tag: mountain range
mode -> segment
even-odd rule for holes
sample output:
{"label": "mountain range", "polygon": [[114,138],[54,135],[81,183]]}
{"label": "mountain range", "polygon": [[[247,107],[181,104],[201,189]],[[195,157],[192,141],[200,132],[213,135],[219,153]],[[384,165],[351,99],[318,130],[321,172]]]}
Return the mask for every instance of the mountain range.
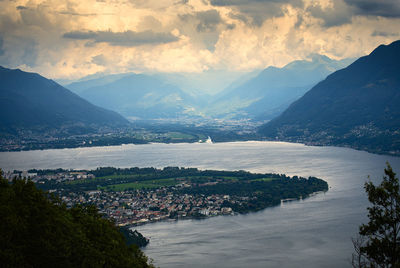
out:
{"label": "mountain range", "polygon": [[339,69],[350,63],[351,59],[336,61],[320,55],[313,55],[310,60],[295,61],[281,68],[269,67],[262,71],[245,74],[235,79],[224,77],[235,82],[212,96],[198,92],[195,86],[187,88],[191,75],[171,74],[138,74],[130,73],[88,78],[68,85],[74,93],[53,81],[36,74],[0,67],[0,138],[34,132],[38,134],[61,131],[65,134],[95,132],[100,129],[128,126],[129,122],[123,116],[133,119],[179,119],[182,115],[187,118],[250,119],[257,121],[269,121],[258,129],[259,136],[266,139],[299,142],[315,145],[327,145],[346,146],[378,153],[400,154],[400,40],[388,45],[381,45],[369,55],[360,58],[344,69]]}
{"label": "mountain range", "polygon": [[[212,118],[233,118],[237,119],[246,118],[262,120],[269,120],[281,113],[292,102],[300,97],[315,84],[332,72],[348,65],[353,59],[336,61],[322,55],[311,55],[311,60],[295,61],[281,68],[269,67],[261,72],[257,70],[249,73],[207,71],[201,74],[181,73],[174,73],[137,74],[132,73],[109,75],[68,84],[66,87],[93,103],[102,107],[116,111],[127,117],[144,119],[189,117]],[[224,83],[230,82],[229,86],[224,88]]]}
{"label": "mountain range", "polygon": [[115,112],[96,106],[92,104],[53,81],[45,78],[38,74],[25,72],[18,69],[8,69],[0,66],[0,129],[1,133],[14,133],[19,130],[49,129],[72,128],[97,128],[107,126],[122,126],[130,123],[124,118]]}
{"label": "mountain range", "polygon": [[129,73],[129,74],[109,76],[71,84],[66,86],[74,91],[82,97],[97,105],[117,112],[129,118],[151,119],[160,118],[176,118],[177,116],[194,114],[195,108],[198,101],[191,95],[185,92],[175,85],[171,84],[155,75]]}
{"label": "mountain range", "polygon": [[331,73],[348,65],[354,60],[348,59],[337,61],[321,55],[315,54],[310,56],[310,60],[302,60],[294,61],[281,68],[273,67],[266,68],[253,78],[238,84],[233,84],[228,88],[216,96],[205,112],[216,117],[245,118],[250,118],[258,120],[269,120],[275,117],[285,110],[291,103],[299,98],[314,85]]}
{"label": "mountain range", "polygon": [[293,141],[311,144],[347,146],[372,152],[400,154],[400,40],[387,45],[378,46],[370,55],[362,57],[346,68],[335,72],[319,83],[293,104],[277,118],[262,126],[259,130],[261,134],[270,139]]}

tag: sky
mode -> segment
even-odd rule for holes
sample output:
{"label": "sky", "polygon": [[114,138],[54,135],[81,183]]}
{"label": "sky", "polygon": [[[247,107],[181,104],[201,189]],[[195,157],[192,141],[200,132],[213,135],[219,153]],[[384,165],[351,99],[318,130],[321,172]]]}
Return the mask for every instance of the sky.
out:
{"label": "sky", "polygon": [[0,65],[10,68],[18,68],[39,73],[52,79],[75,79],[95,73],[154,72],[189,72],[194,73],[216,70],[247,72],[272,66],[281,67],[294,60],[305,59],[315,53],[325,55],[333,59],[340,59],[358,57],[368,54],[380,44],[388,44],[400,38],[400,0],[368,0],[83,0],[0,0]]}

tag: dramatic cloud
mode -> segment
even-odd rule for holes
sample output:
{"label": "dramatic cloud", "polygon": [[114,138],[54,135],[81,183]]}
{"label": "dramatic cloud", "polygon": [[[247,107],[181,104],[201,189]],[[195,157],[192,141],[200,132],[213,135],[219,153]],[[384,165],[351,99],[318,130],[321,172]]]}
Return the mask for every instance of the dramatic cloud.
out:
{"label": "dramatic cloud", "polygon": [[313,53],[322,54],[337,59],[362,56],[370,52],[379,45],[391,43],[400,37],[400,0],[375,1],[369,0],[165,0],[89,0],[85,1],[71,0],[0,0],[0,65],[37,72],[51,78],[73,79],[96,73],[147,72],[201,72],[209,70],[224,70],[244,72],[271,66],[282,66],[293,60],[303,59]]}
{"label": "dramatic cloud", "polygon": [[295,6],[302,6],[303,2],[300,0],[210,0],[210,4],[217,6],[248,6],[260,4],[269,4],[273,3],[280,4],[291,4]]}
{"label": "dramatic cloud", "polygon": [[85,14],[79,13],[68,11],[59,11],[58,13],[62,15],[66,15],[79,16],[95,16],[98,14],[94,13],[89,13]]}
{"label": "dramatic cloud", "polygon": [[395,37],[400,35],[397,33],[391,33],[383,31],[374,31],[371,35],[371,36],[376,37],[376,36],[381,37]]}
{"label": "dramatic cloud", "polygon": [[[250,21],[246,18],[250,18],[253,25],[260,27],[266,19],[273,17],[278,17],[283,15],[283,8],[289,4],[295,7],[299,7],[303,6],[303,2],[300,0],[210,0],[210,4],[214,6],[225,7],[232,7],[239,11],[242,15],[241,20],[244,21]],[[245,15],[245,17],[242,16]]]}
{"label": "dramatic cloud", "polygon": [[400,18],[400,0],[345,0],[345,2],[351,6],[356,8],[356,13],[360,15],[378,16],[387,17]]}
{"label": "dramatic cloud", "polygon": [[324,8],[319,4],[314,5],[307,8],[307,9],[315,18],[319,18],[323,20],[323,26],[328,27],[332,27],[350,23],[353,15],[352,8],[346,5],[343,1],[339,0],[335,0],[332,5]]}
{"label": "dramatic cloud", "polygon": [[80,32],[80,31],[64,33],[63,37],[65,38],[83,40],[91,40],[96,43],[107,43],[114,46],[138,46],[148,44],[163,44],[178,41],[179,39],[175,36],[169,33],[156,33],[149,30],[144,32],[135,32],[131,31],[121,32],[101,31],[95,32],[90,31],[88,32]]}
{"label": "dramatic cloud", "polygon": [[200,21],[198,25],[197,26],[197,31],[200,32],[212,32],[216,30],[216,26],[222,22],[219,12],[215,10],[207,10],[209,11],[200,12],[196,13],[196,18]]}
{"label": "dramatic cloud", "polygon": [[195,43],[196,43],[199,49],[203,49],[204,48],[212,52],[215,50],[215,46],[219,39],[221,33],[226,30],[231,30],[235,28],[235,24],[227,24],[222,18],[219,11],[213,9],[205,11],[193,12],[178,15],[180,22],[176,24],[179,25],[179,31],[184,35],[191,39]]}
{"label": "dramatic cloud", "polygon": [[65,38],[76,39],[80,40],[95,39],[98,35],[98,33],[92,32],[83,32],[75,31],[77,32],[72,32],[66,33],[62,36]]}

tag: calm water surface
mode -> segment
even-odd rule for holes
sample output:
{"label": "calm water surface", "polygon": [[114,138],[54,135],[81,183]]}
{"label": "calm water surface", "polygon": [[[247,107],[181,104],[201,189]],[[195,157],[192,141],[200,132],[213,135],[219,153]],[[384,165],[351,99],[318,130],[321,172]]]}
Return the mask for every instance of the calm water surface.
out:
{"label": "calm water surface", "polygon": [[316,195],[302,201],[290,202],[278,207],[269,208],[257,213],[235,216],[221,216],[199,221],[189,220],[156,223],[138,227],[139,231],[151,238],[151,242],[145,250],[146,254],[152,258],[157,266],[164,267],[331,267],[350,267],[350,259],[352,251],[351,237],[356,235],[360,224],[366,221],[366,208],[368,204],[363,185],[369,174],[375,183],[382,178],[386,160],[390,162],[396,172],[400,172],[400,158],[387,156],[376,155],[350,149],[331,147],[314,147],[288,143],[274,142],[237,142],[213,144],[166,144],[128,145],[104,147],[0,153],[0,167],[7,170],[38,168],[60,168],[88,169],[104,166],[131,167],[135,166],[144,167],[152,166],[156,167],[173,166],[196,167],[203,169],[247,170],[254,172],[267,172],[284,173],[288,175],[315,176],[327,180],[331,189],[326,193]]}

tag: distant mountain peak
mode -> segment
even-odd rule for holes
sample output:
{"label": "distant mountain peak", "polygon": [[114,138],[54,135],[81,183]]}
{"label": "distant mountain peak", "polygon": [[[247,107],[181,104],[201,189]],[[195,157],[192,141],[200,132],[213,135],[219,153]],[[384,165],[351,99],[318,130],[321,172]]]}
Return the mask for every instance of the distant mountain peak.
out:
{"label": "distant mountain peak", "polygon": [[306,59],[293,61],[284,66],[283,69],[288,69],[309,68],[313,69],[317,66],[323,65],[327,66],[335,63],[335,61],[324,55],[314,53],[307,56]]}
{"label": "distant mountain peak", "polygon": [[310,60],[302,60],[294,61],[281,68],[270,66],[251,79],[239,84],[235,87],[231,87],[224,94],[220,94],[211,106],[207,108],[214,114],[219,113],[228,116],[246,117],[262,120],[267,120],[276,116],[286,108],[290,103],[299,98],[309,89],[328,75],[334,71],[348,65],[343,61],[336,61],[320,55],[314,55],[314,61]]}
{"label": "distant mountain peak", "polygon": [[326,55],[322,55],[317,53],[313,53],[309,54],[306,58],[309,59],[313,62],[324,62],[324,63],[328,62],[332,62],[333,60],[327,56]]}
{"label": "distant mountain peak", "polygon": [[362,57],[347,67],[333,73],[310,90],[301,98],[295,102],[279,116],[260,128],[260,132],[266,136],[275,139],[325,145],[336,145],[349,146],[359,149],[382,153],[400,154],[400,113],[400,41],[396,41],[388,45],[381,45],[374,50],[369,55]]}
{"label": "distant mountain peak", "polygon": [[72,89],[76,91],[79,95],[95,104],[118,112],[128,117],[132,117],[144,119],[171,118],[175,118],[179,115],[182,116],[186,115],[186,109],[189,105],[192,108],[196,100],[178,87],[158,75],[154,75],[130,73],[125,74],[120,77],[105,77],[105,78],[74,83],[69,85]]}

